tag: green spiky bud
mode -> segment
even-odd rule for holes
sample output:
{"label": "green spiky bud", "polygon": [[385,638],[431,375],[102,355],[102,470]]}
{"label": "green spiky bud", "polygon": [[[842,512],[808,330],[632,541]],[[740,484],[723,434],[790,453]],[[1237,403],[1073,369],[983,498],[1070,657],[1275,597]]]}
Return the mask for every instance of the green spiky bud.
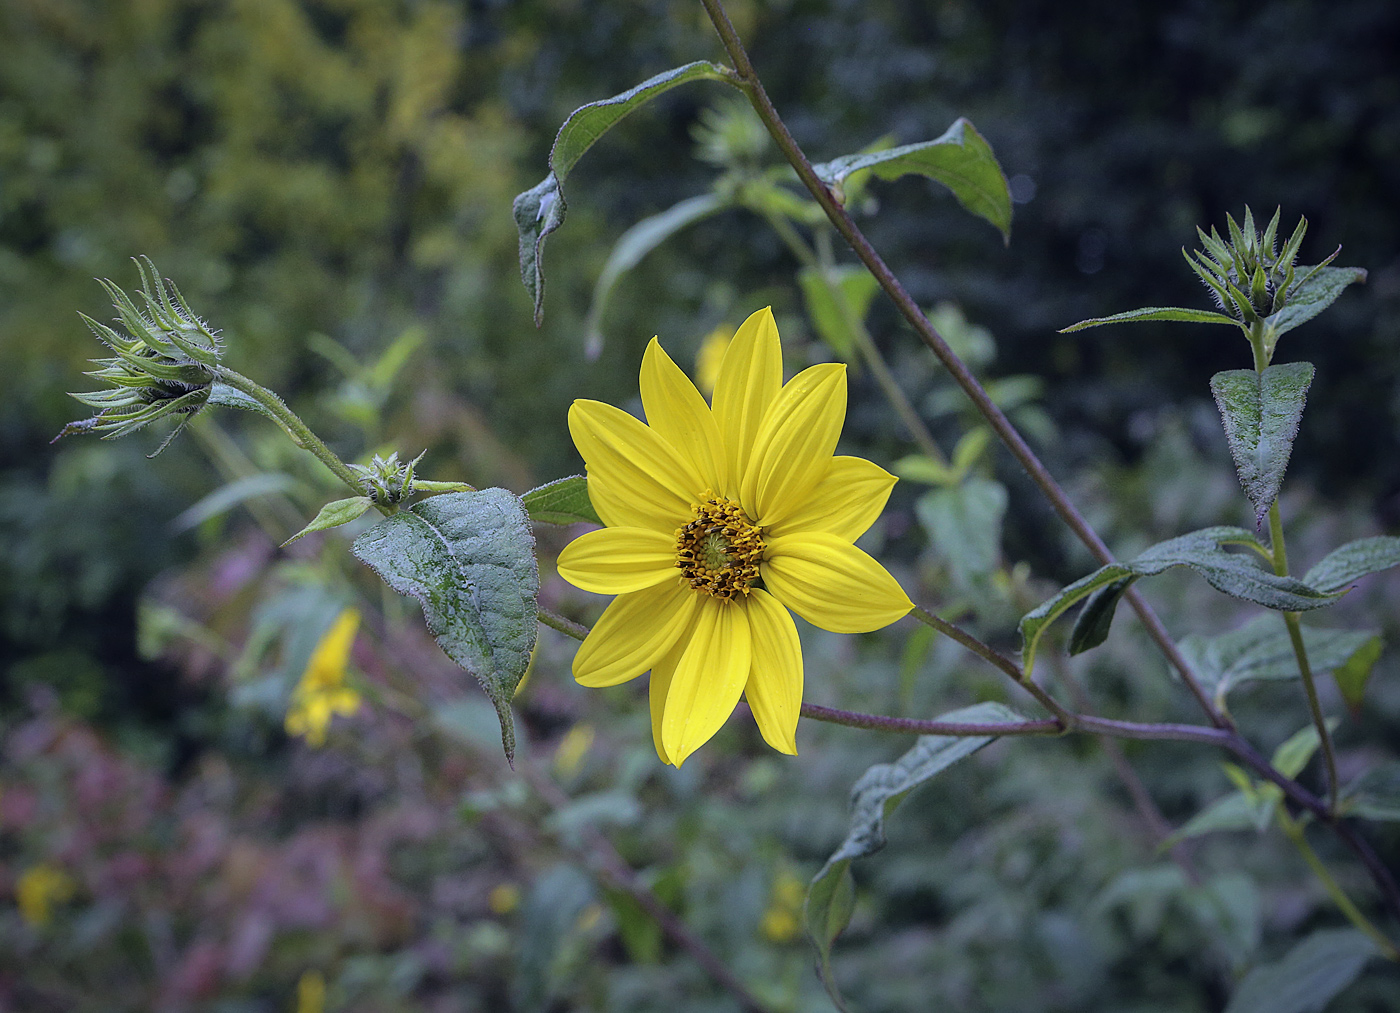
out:
{"label": "green spiky bud", "polygon": [[421,453],[407,464],[400,464],[396,450],[386,458],[376,454],[368,465],[353,464],[349,466],[361,480],[365,492],[376,504],[387,505],[396,504],[406,498],[411,491],[416,467],[426,452]]}

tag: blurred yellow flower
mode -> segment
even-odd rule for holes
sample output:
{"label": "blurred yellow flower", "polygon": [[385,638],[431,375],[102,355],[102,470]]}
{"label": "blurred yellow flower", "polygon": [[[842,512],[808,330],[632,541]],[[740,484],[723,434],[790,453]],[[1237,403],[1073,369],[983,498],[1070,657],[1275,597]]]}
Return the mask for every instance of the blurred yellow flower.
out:
{"label": "blurred yellow flower", "polygon": [[743,695],[766,741],[781,752],[796,754],[795,733],[802,698],[803,666],[798,635],[788,607],[819,628],[842,633],[867,632],[905,616],[913,605],[890,573],[853,543],[880,514],[896,478],[860,457],[832,457],[846,413],[845,365],[828,363],[806,369],[783,385],[780,339],[770,310],[764,308],[744,322],[727,349],[717,378],[712,408],[653,338],[644,355],[639,383],[648,425],[618,408],[590,400],[576,400],[569,412],[570,431],[587,467],[590,500],[606,527],[575,538],[559,556],[558,573],[583,590],[617,595],[581,646],[572,665],[575,679],[587,687],[614,686],[649,670],[653,739],[661,760],[678,766],[718,730]]}
{"label": "blurred yellow flower", "polygon": [[498,885],[491,890],[488,896],[488,907],[495,915],[502,916],[511,912],[519,906],[521,899],[521,890],[515,883],[504,883]]}
{"label": "blurred yellow flower", "polygon": [[595,739],[595,732],[591,724],[581,723],[573,726],[562,739],[555,752],[553,763],[556,774],[562,778],[567,779],[577,772],[584,758],[592,746]]}
{"label": "blurred yellow flower", "polygon": [[70,875],[61,869],[49,864],[40,864],[27,869],[19,876],[16,886],[17,903],[23,919],[34,928],[44,926],[51,920],[53,907],[70,899],[73,895],[76,884]]}
{"label": "blurred yellow flower", "polygon": [[696,357],[695,368],[696,385],[703,395],[709,396],[713,394],[725,354],[732,340],[735,331],[722,325],[710,333],[703,341]]}
{"label": "blurred yellow flower", "polygon": [[324,978],[320,972],[315,970],[307,970],[300,976],[297,986],[297,998],[296,1013],[324,1013],[326,993],[326,986]]}
{"label": "blurred yellow flower", "polygon": [[289,734],[304,736],[309,745],[320,747],[325,741],[327,729],[334,714],[349,716],[358,711],[361,701],[359,693],[345,684],[346,667],[360,620],[359,611],[349,608],[342,611],[318,643],[297,686],[293,692],[292,702],[285,719],[285,729]]}
{"label": "blurred yellow flower", "polygon": [[800,915],[807,886],[791,872],[784,870],[776,879],[772,888],[769,904],[760,922],[760,931],[769,941],[781,944],[790,942],[797,938],[801,930]]}

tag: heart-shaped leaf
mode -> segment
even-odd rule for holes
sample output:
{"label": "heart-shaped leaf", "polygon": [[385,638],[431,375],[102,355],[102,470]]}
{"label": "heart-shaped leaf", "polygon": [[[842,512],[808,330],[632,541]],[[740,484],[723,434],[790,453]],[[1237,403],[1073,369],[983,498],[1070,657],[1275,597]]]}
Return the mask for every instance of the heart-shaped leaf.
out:
{"label": "heart-shaped leaf", "polygon": [[1242,486],[1254,507],[1258,527],[1276,498],[1287,467],[1314,372],[1312,364],[1304,362],[1268,366],[1261,374],[1251,370],[1233,370],[1217,373],[1211,380],[1211,388],[1222,418],[1228,442]]}

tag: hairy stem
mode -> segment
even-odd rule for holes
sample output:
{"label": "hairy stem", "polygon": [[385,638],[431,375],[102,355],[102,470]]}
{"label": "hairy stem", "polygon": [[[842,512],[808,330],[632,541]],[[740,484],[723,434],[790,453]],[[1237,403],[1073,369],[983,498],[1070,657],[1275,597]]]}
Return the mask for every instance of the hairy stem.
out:
{"label": "hairy stem", "polygon": [[[837,229],[926,345],[935,354],[1062,519],[1101,564],[1111,563],[1115,558],[1031,448],[961,359],[955,354],[818,175],[773,106],[720,0],[701,0],[734,64],[738,84],[746,93],[757,114],[801,180]],[[1125,596],[1152,638],[1177,671],[1213,725],[1230,728],[1230,721],[1215,708],[1190,666],[1147,601],[1133,587]]]}
{"label": "hairy stem", "polygon": [[[216,367],[220,379],[255,400],[273,416],[296,445],[310,452],[358,495],[365,495],[365,488],[360,479],[286,404],[277,394],[225,365]],[[394,512],[389,507],[376,503],[376,507],[386,515]]]}
{"label": "hairy stem", "polygon": [[1354,926],[1373,941],[1386,959],[1400,963],[1400,949],[1369,920],[1346,894],[1306,840],[1304,828],[1301,822],[1293,819],[1281,803],[1277,808],[1277,816],[1281,827],[1338,908]]}

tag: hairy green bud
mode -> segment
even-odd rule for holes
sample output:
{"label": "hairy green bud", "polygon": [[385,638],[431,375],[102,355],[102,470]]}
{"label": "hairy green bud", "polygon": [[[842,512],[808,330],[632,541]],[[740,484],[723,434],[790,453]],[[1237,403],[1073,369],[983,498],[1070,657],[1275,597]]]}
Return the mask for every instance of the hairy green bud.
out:
{"label": "hairy green bud", "polygon": [[386,458],[376,454],[369,465],[350,464],[350,468],[360,479],[365,492],[376,504],[385,505],[397,504],[408,496],[412,489],[415,469],[426,452],[421,453],[409,463],[400,464],[396,450]]}

